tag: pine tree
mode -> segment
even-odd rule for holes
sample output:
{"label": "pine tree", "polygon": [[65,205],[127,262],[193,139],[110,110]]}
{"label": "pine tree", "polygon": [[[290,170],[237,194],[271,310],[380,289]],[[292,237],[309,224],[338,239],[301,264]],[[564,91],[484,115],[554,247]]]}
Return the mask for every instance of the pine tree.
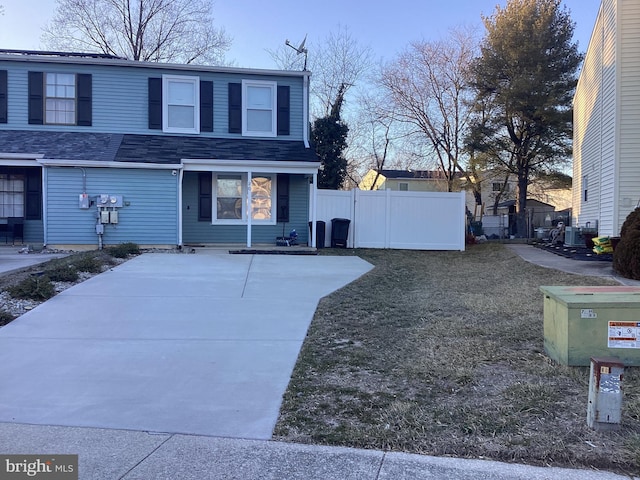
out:
{"label": "pine tree", "polygon": [[517,180],[516,204],[518,235],[526,235],[526,207],[527,189],[531,176],[543,171],[549,171],[566,162],[571,154],[572,120],[572,100],[577,80],[577,71],[582,59],[572,38],[575,26],[566,8],[560,9],[561,0],[508,0],[504,9],[498,6],[492,16],[484,19],[487,32],[481,47],[481,55],[474,66],[473,82],[477,97],[478,112],[491,112],[488,121],[477,122],[476,126],[482,130],[479,143],[474,146],[492,154],[494,165],[513,174]]}

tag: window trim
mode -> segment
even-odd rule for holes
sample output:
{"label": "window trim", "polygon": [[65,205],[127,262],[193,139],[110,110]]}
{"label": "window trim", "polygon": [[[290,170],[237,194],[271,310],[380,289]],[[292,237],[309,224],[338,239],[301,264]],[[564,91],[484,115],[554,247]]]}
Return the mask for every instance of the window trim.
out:
{"label": "window trim", "polygon": [[[196,76],[168,75],[162,75],[162,132],[169,133],[196,134],[200,134],[200,77]],[[169,104],[169,86],[171,82],[189,83],[193,85],[194,100],[193,105],[185,105],[193,107],[193,114],[194,128],[169,127],[169,107],[174,104]]]}
{"label": "window trim", "polygon": [[[277,82],[273,81],[253,80],[242,79],[242,86],[241,105],[242,111],[242,136],[267,137],[277,137],[277,110]],[[248,101],[248,89],[251,87],[259,87],[263,88],[268,87],[271,91],[271,132],[262,131],[249,130],[248,125],[248,112],[249,108]]]}
{"label": "window trim", "polygon": [[[248,225],[248,219],[247,206],[250,205],[253,212],[253,198],[252,193],[249,188],[248,172],[212,172],[212,214],[211,223],[214,225]],[[240,176],[241,181],[242,219],[217,219],[217,213],[218,185],[217,181],[219,176],[223,176],[228,175]],[[278,175],[275,173],[256,173],[250,178],[263,177],[267,177],[271,179],[271,214],[269,219],[263,220],[251,218],[251,225],[277,225],[277,179]]]}

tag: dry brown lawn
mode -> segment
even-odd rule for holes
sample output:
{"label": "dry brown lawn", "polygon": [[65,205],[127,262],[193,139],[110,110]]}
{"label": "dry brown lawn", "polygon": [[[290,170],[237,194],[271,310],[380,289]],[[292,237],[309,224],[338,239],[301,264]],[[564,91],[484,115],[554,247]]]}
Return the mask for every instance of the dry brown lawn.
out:
{"label": "dry brown lawn", "polygon": [[586,425],[589,367],[565,367],[552,362],[543,350],[543,297],[538,288],[542,285],[615,285],[606,279],[573,275],[529,264],[499,243],[471,246],[464,252],[435,252],[379,250],[326,250],[324,254],[358,255],[376,266],[370,273],[320,301],[286,393],[274,435],[280,440],[498,460],[531,464],[592,468],[639,474],[640,457],[640,368],[626,368],[624,378],[625,398],[621,431],[606,433],[592,431]]}

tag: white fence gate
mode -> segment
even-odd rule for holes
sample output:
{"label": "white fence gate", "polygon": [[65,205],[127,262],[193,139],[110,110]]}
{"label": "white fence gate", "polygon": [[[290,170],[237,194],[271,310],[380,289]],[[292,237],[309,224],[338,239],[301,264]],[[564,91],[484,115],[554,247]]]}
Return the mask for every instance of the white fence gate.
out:
{"label": "white fence gate", "polygon": [[381,248],[427,250],[456,250],[463,251],[465,247],[465,192],[446,193],[438,192],[404,192],[387,190],[381,191],[364,191],[356,189],[349,191],[318,190],[317,203],[317,220],[326,222],[325,245],[331,246],[331,219],[336,218],[350,219],[348,247],[355,248]]}

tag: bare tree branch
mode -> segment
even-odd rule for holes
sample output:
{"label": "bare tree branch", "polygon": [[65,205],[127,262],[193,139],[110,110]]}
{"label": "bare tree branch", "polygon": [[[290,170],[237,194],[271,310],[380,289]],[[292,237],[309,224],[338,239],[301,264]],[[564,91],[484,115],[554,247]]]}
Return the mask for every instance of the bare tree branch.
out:
{"label": "bare tree branch", "polygon": [[159,62],[217,64],[224,63],[224,54],[231,44],[231,40],[222,29],[214,27],[212,0],[57,0],[54,17],[44,30],[42,41],[49,48],[60,50],[75,50],[105,53],[134,60]]}
{"label": "bare tree branch", "polygon": [[429,147],[435,156],[440,169],[446,177],[449,190],[453,190],[457,172],[467,175],[465,164],[468,159],[464,147],[464,136],[469,122],[471,92],[468,85],[469,67],[477,51],[477,41],[473,31],[460,28],[451,31],[451,36],[447,41],[415,42],[403,53],[383,68],[379,81],[382,88],[388,93],[390,101],[394,106],[393,117],[408,126],[410,134],[417,144]]}

